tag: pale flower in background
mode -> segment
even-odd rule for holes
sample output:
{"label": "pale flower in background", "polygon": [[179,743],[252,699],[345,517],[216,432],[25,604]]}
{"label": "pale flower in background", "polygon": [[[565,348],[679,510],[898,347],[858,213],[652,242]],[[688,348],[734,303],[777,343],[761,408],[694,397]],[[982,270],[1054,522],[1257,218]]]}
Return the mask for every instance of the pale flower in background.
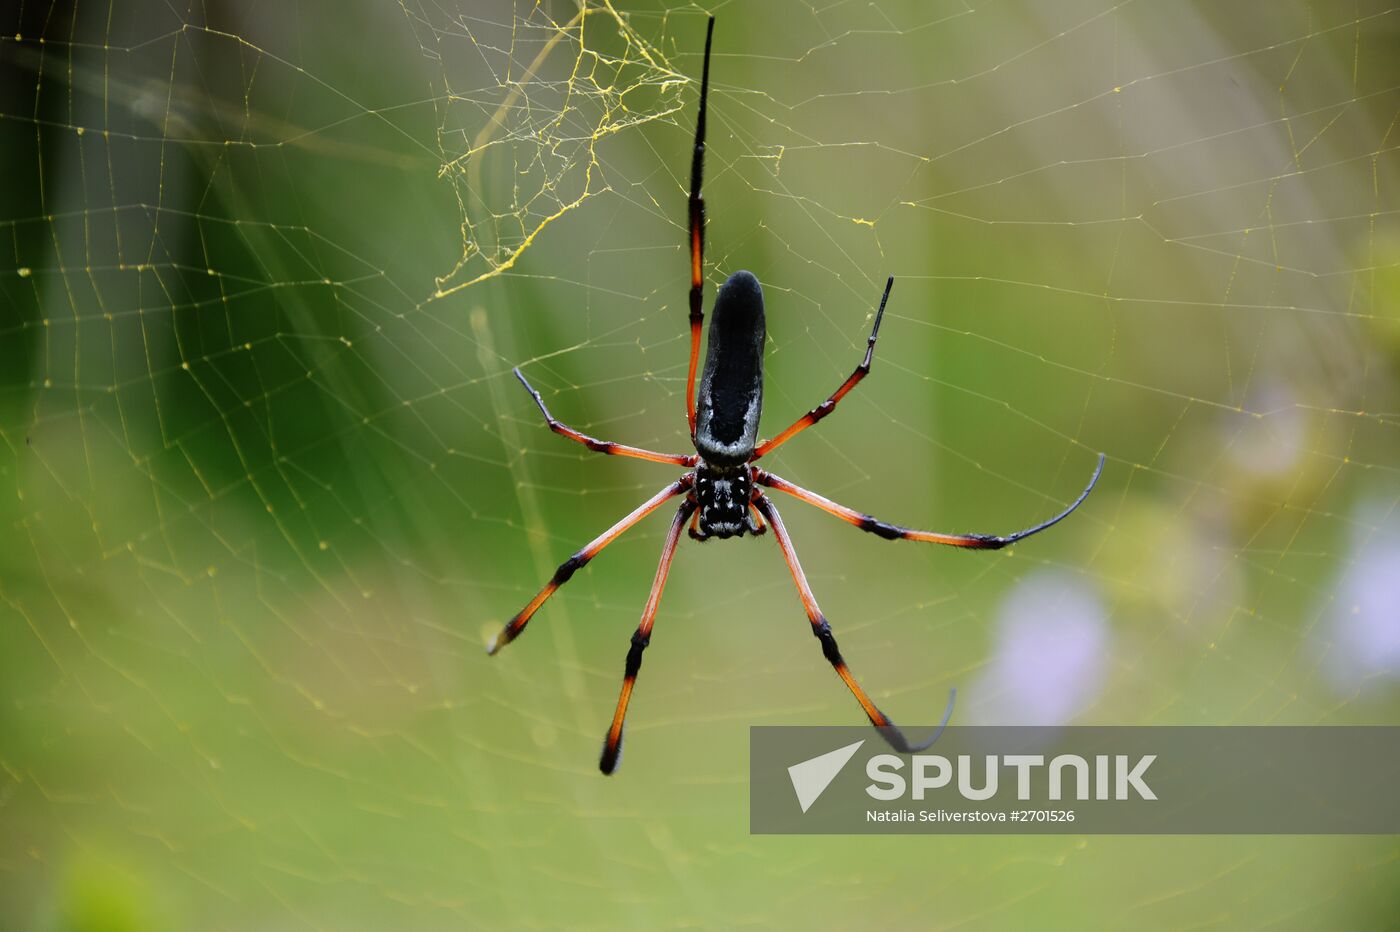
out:
{"label": "pale flower in background", "polygon": [[[1353,696],[1368,689],[1368,680],[1393,680],[1400,677],[1400,521],[1395,520],[1392,504],[1375,498],[1365,500],[1353,513],[1358,526],[1353,536],[1350,552],[1334,591],[1321,632],[1326,671],[1335,689],[1344,696]],[[1373,530],[1367,524],[1374,516],[1392,514],[1390,521]]]}
{"label": "pale flower in background", "polygon": [[1097,698],[1102,688],[1109,633],[1104,605],[1093,585],[1079,577],[1056,570],[1041,570],[1022,578],[1004,599],[997,622],[995,654],[984,674],[969,692],[976,724],[1032,725],[1065,725]]}

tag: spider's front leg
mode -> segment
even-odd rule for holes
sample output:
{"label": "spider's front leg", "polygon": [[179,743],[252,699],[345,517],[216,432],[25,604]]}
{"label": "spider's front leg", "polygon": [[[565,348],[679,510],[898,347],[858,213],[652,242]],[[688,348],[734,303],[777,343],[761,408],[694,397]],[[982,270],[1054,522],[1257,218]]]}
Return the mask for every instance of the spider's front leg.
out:
{"label": "spider's front leg", "polygon": [[748,461],[753,462],[785,443],[794,436],[823,419],[834,411],[839,402],[869,374],[882,318],[895,279],[891,275],[887,280],[878,308],[863,360],[835,392],[819,405],[808,412],[779,434],[758,445]]}
{"label": "spider's front leg", "polygon": [[688,201],[688,239],[690,258],[690,289],[688,293],[690,346],[686,394],[687,421],[692,441],[696,436],[697,414],[695,389],[703,321],[703,285],[705,208],[702,192],[710,57],[715,17],[710,16],[707,27],[699,104],[692,157],[691,186]]}

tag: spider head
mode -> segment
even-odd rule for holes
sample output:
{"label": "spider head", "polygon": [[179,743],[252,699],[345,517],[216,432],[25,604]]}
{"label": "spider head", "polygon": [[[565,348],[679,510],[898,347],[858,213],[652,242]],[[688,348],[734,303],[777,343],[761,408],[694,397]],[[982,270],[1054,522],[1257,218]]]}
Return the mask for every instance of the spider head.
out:
{"label": "spider head", "polygon": [[718,469],[703,462],[697,470],[695,493],[699,507],[698,514],[699,535],[702,539],[714,536],[722,539],[749,533],[756,533],[758,529],[749,508],[753,489],[751,469],[746,465],[733,469]]}

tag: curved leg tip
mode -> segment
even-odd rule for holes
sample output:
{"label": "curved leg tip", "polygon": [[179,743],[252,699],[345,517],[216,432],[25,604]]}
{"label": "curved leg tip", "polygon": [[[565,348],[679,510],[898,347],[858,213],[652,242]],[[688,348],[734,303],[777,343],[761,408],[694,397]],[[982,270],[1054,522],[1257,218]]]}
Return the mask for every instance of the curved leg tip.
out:
{"label": "curved leg tip", "polygon": [[1067,510],[1066,514],[1075,510],[1087,497],[1095,487],[1100,478],[1104,468],[1106,460],[1106,456],[1104,452],[1099,452],[1095,468],[1086,487],[1070,508]]}
{"label": "curved leg tip", "polygon": [[909,754],[922,752],[937,742],[944,732],[950,720],[956,701],[956,687],[951,687],[948,700],[942,720],[933,733],[927,740],[917,744],[910,744],[898,727],[891,723],[877,727],[884,739],[900,754]]}

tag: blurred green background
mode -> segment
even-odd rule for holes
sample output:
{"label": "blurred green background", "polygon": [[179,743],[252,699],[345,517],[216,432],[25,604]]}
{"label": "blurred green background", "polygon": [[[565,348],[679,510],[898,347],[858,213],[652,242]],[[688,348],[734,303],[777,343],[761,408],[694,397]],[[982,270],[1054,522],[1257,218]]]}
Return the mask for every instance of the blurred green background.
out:
{"label": "blurred green background", "polygon": [[[562,559],[675,475],[667,467],[593,455],[549,433],[509,372],[520,363],[559,417],[593,435],[684,451],[685,189],[706,11],[680,2],[627,3],[169,4],[11,4],[0,26],[0,707],[0,925],[36,929],[596,927],[1393,927],[1400,895],[1394,838],[772,838],[747,834],[748,725],[858,723],[862,715],[819,655],[771,538],[681,546],[635,698],[621,771],[601,778],[596,755],[667,522],[654,516],[576,576],[511,648],[489,661],[481,648]],[[952,531],[1010,532],[1062,509],[1106,451],[1104,479],[1072,520],[1003,554],[970,554],[873,539],[795,502],[778,502],[853,669],[899,722],[935,721],[956,684],[959,723],[1230,724],[1395,723],[1400,716],[1400,164],[1400,11],[1372,2],[777,3],[717,5],[707,183],[710,288],[741,267],[765,282],[769,333],[765,435],[824,398],[858,361],[884,276],[898,276],[872,377],[829,419],[773,456],[772,470],[884,519]]]}

